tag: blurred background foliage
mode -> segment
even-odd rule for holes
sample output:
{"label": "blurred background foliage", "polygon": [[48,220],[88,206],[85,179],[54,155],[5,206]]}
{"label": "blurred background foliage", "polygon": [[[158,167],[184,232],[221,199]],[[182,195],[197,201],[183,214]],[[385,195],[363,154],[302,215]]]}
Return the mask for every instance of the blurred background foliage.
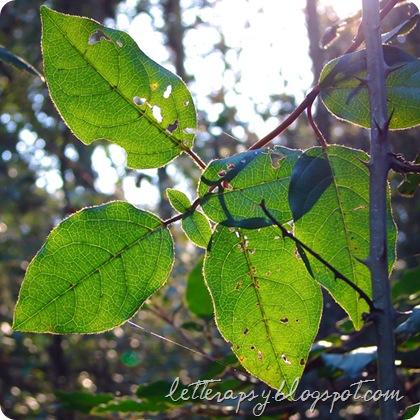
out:
{"label": "blurred background foliage", "polygon": [[[0,405],[10,418],[82,419],[103,416],[110,418],[206,418],[233,415],[230,401],[218,405],[191,402],[172,405],[163,396],[176,376],[186,383],[207,378],[223,378],[217,389],[263,390],[265,386],[243,374],[215,328],[210,302],[200,274],[202,252],[186,240],[178,225],[171,227],[176,240],[177,264],[168,283],[133,320],[149,332],[127,324],[108,333],[92,336],[53,336],[14,333],[11,328],[13,308],[26,267],[52,227],[68,214],[82,207],[116,199],[124,199],[167,218],[173,214],[164,193],[166,188],[175,186],[194,198],[199,171],[189,159],[181,157],[165,169],[136,171],[124,168],[124,152],[105,142],[87,148],[76,139],[61,121],[48,96],[47,88],[39,78],[0,62]],[[325,30],[343,17],[343,4],[355,2],[312,0],[289,2],[242,0],[91,0],[83,2],[67,0],[50,0],[45,3],[59,11],[91,17],[107,25],[129,31],[147,54],[182,77],[192,90],[199,114],[199,130],[196,143],[197,152],[207,161],[242,151],[276,125],[303,97],[304,93],[318,77],[324,63],[346,49],[354,34],[356,24],[350,23],[331,47],[324,51],[319,45]],[[301,384],[301,389],[338,391],[348,388],[355,376],[364,379],[374,378],[373,330],[368,326],[356,334],[341,309],[325,294],[325,309],[320,331]],[[420,246],[419,193],[409,198],[396,193],[402,177],[392,174],[394,216],[399,227],[398,258],[393,275],[393,297],[397,308],[404,311],[420,303],[418,258]],[[35,0],[15,0],[4,7],[0,19],[0,43],[41,70],[39,6],[45,2]],[[286,402],[270,405],[264,415],[276,418],[371,418],[377,415],[375,403],[356,402],[339,403],[333,414],[329,414],[329,403],[320,403],[314,413],[308,411],[311,402]],[[404,395],[402,407],[419,402],[419,334],[399,334],[398,339],[399,384]],[[316,115],[320,127],[330,141],[368,150],[368,132],[330,118],[322,104],[318,104]],[[305,117],[301,117],[276,143],[304,149],[316,143]],[[391,133],[396,151],[413,160],[418,149],[418,129]],[[420,27],[396,41],[410,52],[420,57]],[[386,27],[390,28],[407,14],[407,8],[400,7],[387,19]],[[241,407],[240,418],[252,417],[252,403]],[[150,331],[187,346],[189,350],[154,335]],[[350,358],[351,371],[345,368],[344,357]]]}

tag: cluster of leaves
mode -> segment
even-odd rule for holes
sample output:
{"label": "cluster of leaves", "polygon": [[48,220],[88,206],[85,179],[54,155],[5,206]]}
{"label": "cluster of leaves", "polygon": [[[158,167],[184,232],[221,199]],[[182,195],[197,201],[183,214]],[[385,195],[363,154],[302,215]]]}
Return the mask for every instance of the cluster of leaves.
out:
{"label": "cluster of leaves", "polygon": [[[181,191],[167,190],[168,197],[188,238],[198,246],[206,249],[203,267],[205,281],[211,296],[217,326],[244,368],[273,388],[285,383],[285,391],[291,390],[293,381],[301,376],[323,312],[321,286],[326,289],[348,314],[357,330],[362,327],[371,294],[369,271],[363,261],[368,255],[369,242],[368,201],[369,172],[366,165],[370,157],[361,151],[342,146],[312,147],[304,152],[281,147],[246,152],[212,162],[203,169],[198,188],[198,198],[192,203]],[[103,138],[126,149],[128,166],[139,169],[162,167],[183,152],[200,162],[192,150],[196,125],[196,111],[189,91],[180,79],[147,57],[127,34],[105,27],[90,19],[62,14],[42,7],[44,73],[51,97],[64,120],[79,139],[87,144]],[[49,333],[97,333],[112,329],[130,319],[150,296],[167,282],[174,260],[174,248],[168,222],[124,202],[112,202],[99,206],[86,208],[70,216],[54,229],[27,269],[14,315],[14,330]],[[368,128],[370,119],[366,84],[365,55],[363,51],[337,58],[325,67],[320,82],[322,100],[334,115]],[[388,65],[388,100],[395,109],[390,128],[401,129],[420,123],[419,96],[412,91],[420,88],[420,61],[388,46],[384,51]],[[396,228],[389,210],[388,226],[389,264],[391,269],[395,258]]]}

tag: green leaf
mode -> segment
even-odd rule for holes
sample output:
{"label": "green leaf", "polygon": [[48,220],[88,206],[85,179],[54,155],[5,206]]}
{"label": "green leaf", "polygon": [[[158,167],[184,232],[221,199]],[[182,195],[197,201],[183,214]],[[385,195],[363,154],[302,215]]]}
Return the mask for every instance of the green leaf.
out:
{"label": "green leaf", "polygon": [[[241,153],[228,158],[212,161],[204,172],[199,183],[198,192],[203,210],[210,219],[226,226],[232,226],[254,228],[271,225],[273,223],[266,217],[259,204],[264,199],[267,207],[271,214],[279,221],[286,222],[291,219],[291,214],[287,200],[287,195],[292,169],[301,152],[283,147],[277,147],[270,150],[260,150]],[[215,187],[214,191],[208,191]]]}
{"label": "green leaf", "polygon": [[105,27],[90,19],[62,14],[42,6],[41,10],[42,22],[42,46],[44,61],[44,71],[52,100],[66,123],[78,138],[87,145],[98,139],[105,139],[123,147],[127,151],[128,166],[135,168],[151,168],[163,166],[184,151],[192,147],[196,125],[196,114],[191,95],[182,80],[153,61],[142,52],[131,37],[123,32]]}
{"label": "green leaf", "polygon": [[174,209],[180,213],[183,213],[187,211],[191,207],[191,203],[188,197],[182,192],[178,190],[170,188],[166,189],[166,194],[171,205]]}
{"label": "green leaf", "polygon": [[203,248],[207,248],[209,242],[211,237],[212,232],[211,227],[209,221],[205,215],[199,211],[195,210],[194,212],[187,216],[182,219],[182,227],[185,233],[190,240],[199,247]]}
{"label": "green leaf", "polygon": [[[420,174],[416,173],[406,173],[403,180],[398,186],[397,189],[400,194],[407,197],[413,197],[415,194],[420,184]],[[420,164],[420,155],[417,155],[415,162],[416,164]]]}
{"label": "green leaf", "polygon": [[19,331],[50,333],[97,333],[111,329],[123,323],[133,316],[146,299],[165,283],[170,273],[173,263],[173,242],[168,230],[157,217],[147,212],[139,210],[126,202],[112,202],[104,205],[83,209],[62,222],[50,233],[46,242],[28,267],[15,310],[13,328]]}
{"label": "green leaf", "polygon": [[405,36],[412,32],[416,27],[419,21],[420,15],[416,5],[412,4],[413,8],[415,8],[415,12],[405,20],[400,23],[390,31],[382,35],[382,43],[385,44],[390,42],[396,39],[400,36]]}
{"label": "green leaf", "polygon": [[191,272],[188,277],[186,293],[186,301],[189,310],[199,317],[210,318],[213,314],[213,306],[210,295],[204,280],[203,271],[203,258]]}
{"label": "green leaf", "polygon": [[103,415],[113,413],[134,413],[145,412],[162,411],[168,407],[163,402],[160,404],[139,401],[126,397],[122,398],[117,398],[113,400],[106,403],[100,404],[96,406],[91,410],[90,414],[97,415]]}
{"label": "green leaf", "polygon": [[[360,261],[368,257],[369,251],[369,174],[367,166],[368,156],[364,152],[340,146],[330,146],[325,150],[319,147],[311,148],[304,152],[294,168],[290,185],[289,200],[295,222],[294,235],[370,296],[371,292],[370,270]],[[362,325],[362,314],[369,311],[367,304],[354,289],[341,280],[335,278],[329,270],[311,256],[307,254],[313,272],[317,280],[326,288],[349,315],[358,331]],[[396,228],[390,213],[388,223],[388,256],[391,269],[395,258]]]}
{"label": "green leaf", "polygon": [[393,285],[392,290],[392,294],[393,300],[399,300],[413,295],[413,299],[420,295],[420,269],[418,266],[417,268],[406,270],[402,276]]}
{"label": "green leaf", "polygon": [[69,392],[57,391],[56,394],[58,400],[60,401],[64,408],[69,409],[74,411],[76,410],[88,414],[92,408],[100,404],[106,403],[112,400],[114,397],[112,394],[106,393],[91,394],[86,392]]}
{"label": "green leaf", "polygon": [[402,417],[403,420],[407,420],[415,418],[420,411],[420,403],[416,403],[416,404],[411,405],[406,408],[404,413]]}
{"label": "green leaf", "polygon": [[39,77],[43,81],[45,81],[41,73],[37,69],[22,58],[18,56],[4,47],[0,45],[0,61],[10,64],[19,69],[24,70],[29,73]]}
{"label": "green leaf", "polygon": [[291,391],[294,381],[302,375],[311,345],[317,333],[322,309],[322,296],[320,287],[308,273],[302,260],[297,256],[295,243],[288,238],[283,238],[275,226],[252,230],[229,228],[219,225],[213,236],[207,252],[204,267],[205,278],[214,302],[216,323],[223,337],[230,343],[241,364],[252,374],[271,386],[278,389],[284,383],[283,391]]}
{"label": "green leaf", "polygon": [[[366,78],[366,52],[364,50],[342,56],[327,63],[320,76],[321,98],[326,106],[336,117],[366,128],[370,128],[370,112]],[[420,124],[420,60],[394,47],[384,46],[384,58],[389,69],[386,81],[388,109],[391,116],[390,129],[403,129],[413,127]]]}

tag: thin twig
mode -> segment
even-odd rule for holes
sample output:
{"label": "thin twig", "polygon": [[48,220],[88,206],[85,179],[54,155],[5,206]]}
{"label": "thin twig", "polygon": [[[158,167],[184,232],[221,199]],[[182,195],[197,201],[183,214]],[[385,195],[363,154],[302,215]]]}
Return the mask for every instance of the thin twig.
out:
{"label": "thin twig", "polygon": [[187,153],[200,168],[204,170],[206,167],[207,166],[203,160],[190,148],[187,148],[183,150]]}
{"label": "thin twig", "polygon": [[371,312],[372,313],[376,311],[375,307],[372,301],[368,295],[357,285],[340,272],[321,256],[313,250],[307,245],[297,238],[276,220],[271,214],[267,208],[264,199],[260,205],[263,211],[266,215],[281,231],[283,236],[288,238],[295,242],[296,246],[297,245],[306,251],[320,262],[334,274],[335,278],[343,281],[347,284],[359,294],[361,298],[365,300],[369,307]]}
{"label": "thin twig", "polygon": [[400,154],[389,153],[388,157],[390,161],[390,168],[394,170],[396,172],[405,174],[412,173],[420,173],[420,164],[415,162],[408,161]]}

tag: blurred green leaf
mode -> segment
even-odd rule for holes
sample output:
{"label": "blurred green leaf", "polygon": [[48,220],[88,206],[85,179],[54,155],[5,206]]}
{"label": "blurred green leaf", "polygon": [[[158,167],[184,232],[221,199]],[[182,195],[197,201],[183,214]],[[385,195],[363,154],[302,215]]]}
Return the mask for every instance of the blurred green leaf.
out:
{"label": "blurred green leaf", "polygon": [[420,403],[417,403],[407,407],[402,417],[403,420],[407,420],[415,418],[417,418],[417,415],[420,411]]}
{"label": "blurred green leaf", "polygon": [[127,397],[122,398],[117,398],[108,402],[98,405],[92,408],[90,414],[98,415],[102,415],[114,413],[134,413],[155,412],[159,412],[166,409],[168,407],[164,404],[158,404],[154,403],[137,401]]}
{"label": "blurred green leaf", "polygon": [[85,392],[69,392],[57,391],[56,394],[57,398],[60,402],[64,408],[71,410],[79,411],[85,413],[89,413],[93,407],[95,407],[100,404],[106,403],[110,401],[114,398],[113,394],[106,393],[102,393],[92,394]]}
{"label": "blurred green leaf", "polygon": [[392,291],[392,296],[394,300],[399,300],[406,297],[411,296],[409,295],[418,296],[420,293],[420,267],[417,268],[406,270],[401,277],[393,284]]}
{"label": "blurred green leaf", "polygon": [[18,331],[61,333],[88,333],[101,332],[118,326],[133,316],[148,297],[161,287],[167,280],[173,264],[173,242],[168,230],[157,217],[150,213],[140,210],[125,202],[112,202],[104,205],[83,209],[61,222],[50,234],[46,242],[28,267],[16,307],[13,328]]}
{"label": "blurred green leaf", "polygon": [[140,363],[140,358],[138,352],[130,350],[131,351],[125,351],[121,354],[120,359],[123,364],[128,367],[133,368],[139,365]]}
{"label": "blurred green leaf", "polygon": [[[320,76],[321,98],[327,108],[337,117],[366,128],[370,128],[370,119],[369,102],[366,81],[366,52],[363,50],[342,56],[331,61],[325,66]],[[413,127],[420,124],[420,60],[394,47],[384,46],[384,56],[386,63],[389,68],[386,81],[388,109],[392,116],[390,123],[390,129],[401,129]]]}
{"label": "blurred green leaf", "polygon": [[[279,222],[288,222],[291,218],[291,213],[287,200],[287,196],[292,169],[301,152],[283,147],[277,147],[273,149],[244,152],[225,159],[216,160],[211,162],[201,176],[198,192],[203,210],[210,219],[226,226],[236,226],[257,228],[272,224],[260,207],[261,202],[264,198],[268,210]],[[208,190],[217,186],[212,192]]]}
{"label": "blurred green leaf", "polygon": [[63,14],[41,6],[42,26],[42,46],[44,61],[44,70],[51,97],[64,120],[78,138],[87,144],[99,139],[106,139],[123,147],[127,151],[128,166],[135,168],[153,168],[165,165],[184,151],[192,147],[196,125],[196,112],[190,93],[181,79],[153,61],[142,52],[131,37],[126,33],[105,27],[91,19]]}
{"label": "blurred green leaf", "polygon": [[294,242],[287,238],[283,238],[277,227],[268,227],[255,230],[228,228],[218,225],[206,254],[204,269],[205,279],[214,300],[216,324],[223,337],[232,345],[233,351],[247,371],[269,385],[278,389],[284,380],[284,391],[289,392],[295,379],[301,376],[313,341],[317,333],[322,310],[322,296],[320,287],[308,273],[302,260],[297,256]]}
{"label": "blurred green leaf", "polygon": [[212,317],[213,313],[213,304],[208,290],[204,280],[203,271],[203,258],[199,262],[191,272],[188,277],[186,293],[186,301],[189,310],[199,317],[208,318]]}

